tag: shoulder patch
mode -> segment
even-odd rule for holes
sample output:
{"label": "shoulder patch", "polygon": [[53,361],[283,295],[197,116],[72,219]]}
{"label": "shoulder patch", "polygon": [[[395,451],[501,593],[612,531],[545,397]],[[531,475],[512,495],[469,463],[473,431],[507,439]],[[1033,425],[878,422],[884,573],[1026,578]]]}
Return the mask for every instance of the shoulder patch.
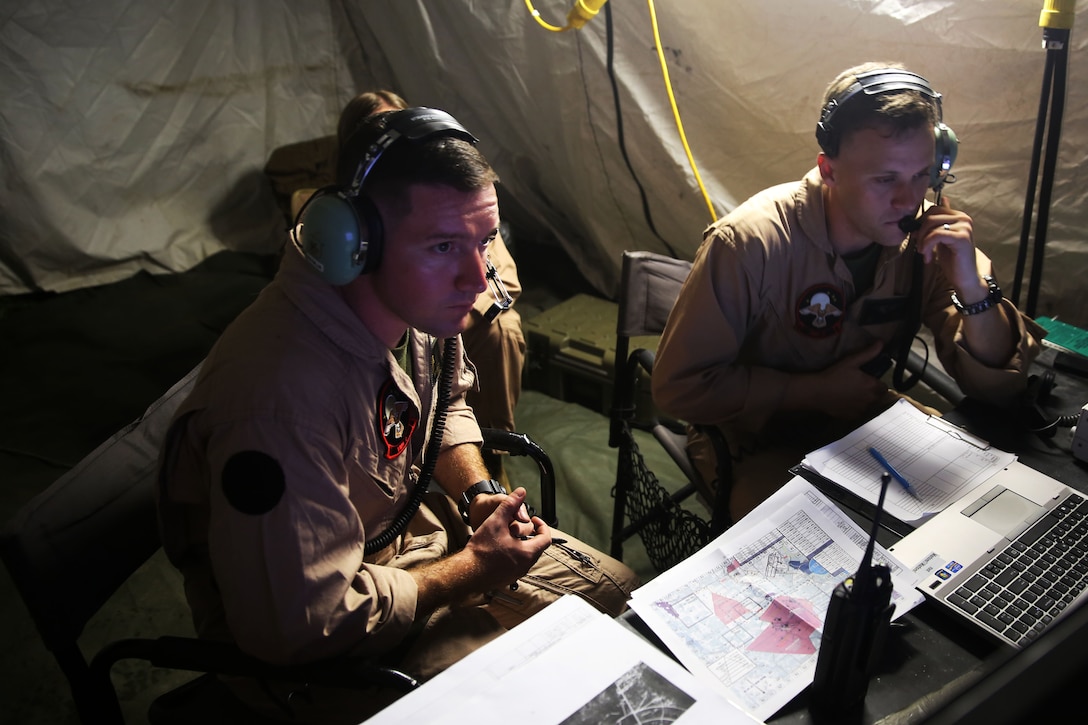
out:
{"label": "shoulder patch", "polygon": [[795,326],[797,330],[810,337],[817,338],[825,338],[839,334],[844,313],[844,296],[841,290],[830,284],[818,284],[807,289],[795,302]]}
{"label": "shoulder patch", "polygon": [[390,460],[399,457],[404,451],[419,422],[419,416],[411,401],[390,379],[382,387],[379,392],[378,409],[378,423],[380,435],[386,447],[385,457]]}
{"label": "shoulder patch", "polygon": [[285,476],[281,465],[274,457],[260,451],[246,450],[233,454],[224,465],[221,477],[221,484],[224,496],[233,508],[244,514],[253,515],[263,515],[274,509],[281,499],[285,491]]}

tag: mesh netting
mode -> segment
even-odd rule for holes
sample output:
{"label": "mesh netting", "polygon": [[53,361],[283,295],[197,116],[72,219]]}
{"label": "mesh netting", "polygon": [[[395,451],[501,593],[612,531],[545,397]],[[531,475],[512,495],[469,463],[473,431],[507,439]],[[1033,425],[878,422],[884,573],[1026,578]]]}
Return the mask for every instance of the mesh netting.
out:
{"label": "mesh netting", "polygon": [[670,494],[648,468],[631,431],[625,427],[618,460],[618,482],[627,482],[627,498],[624,515],[628,524],[652,516],[638,532],[652,564],[658,572],[664,571],[691,555],[711,540],[710,524],[670,499]]}

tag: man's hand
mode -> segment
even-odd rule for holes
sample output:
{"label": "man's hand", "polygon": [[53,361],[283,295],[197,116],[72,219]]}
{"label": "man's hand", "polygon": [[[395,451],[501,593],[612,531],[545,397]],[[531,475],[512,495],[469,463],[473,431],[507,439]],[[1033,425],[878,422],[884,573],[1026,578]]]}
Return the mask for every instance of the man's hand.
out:
{"label": "man's hand", "polygon": [[540,517],[527,517],[524,509],[525,489],[520,487],[508,495],[491,497],[500,501],[489,516],[477,527],[465,548],[465,552],[476,559],[475,573],[479,576],[475,590],[482,591],[509,584],[527,572],[552,541],[551,530]]}
{"label": "man's hand", "polygon": [[[962,305],[972,305],[987,299],[989,288],[978,267],[972,220],[965,213],[951,209],[949,201],[946,197],[941,206],[931,207],[922,218],[918,249],[927,264],[935,261],[954,288]],[[979,314],[963,317],[962,328],[966,347],[976,359],[991,367],[1000,367],[1006,364],[1015,350],[1016,340],[1012,318],[1003,306],[997,305]]]}
{"label": "man's hand", "polygon": [[978,270],[975,246],[973,239],[973,221],[965,212],[952,210],[946,197],[940,206],[934,206],[927,210],[921,221],[921,227],[918,232],[918,249],[926,264],[936,262],[941,268],[945,276],[957,290],[965,303],[977,302],[986,297],[988,291]]}
{"label": "man's hand", "polygon": [[[504,494],[493,494],[491,495],[477,495],[469,505],[469,517],[470,525],[476,530],[497,508],[508,496]],[[534,530],[527,508],[524,504],[517,509],[516,521],[512,523],[512,532],[517,536],[523,536],[532,534]]]}
{"label": "man's hand", "polygon": [[872,360],[881,353],[884,344],[876,340],[865,349],[847,356],[820,372],[795,375],[791,377],[786,396],[786,406],[796,410],[818,410],[837,418],[852,419],[865,415],[887,395],[888,389],[885,383],[861,369],[864,364]]}
{"label": "man's hand", "polygon": [[551,530],[541,518],[534,517],[528,522],[521,521],[519,512],[523,511],[526,491],[520,487],[509,495],[493,497],[499,501],[494,509],[475,530],[464,549],[448,557],[408,570],[417,583],[417,613],[429,612],[445,604],[511,584],[528,571],[552,541]]}

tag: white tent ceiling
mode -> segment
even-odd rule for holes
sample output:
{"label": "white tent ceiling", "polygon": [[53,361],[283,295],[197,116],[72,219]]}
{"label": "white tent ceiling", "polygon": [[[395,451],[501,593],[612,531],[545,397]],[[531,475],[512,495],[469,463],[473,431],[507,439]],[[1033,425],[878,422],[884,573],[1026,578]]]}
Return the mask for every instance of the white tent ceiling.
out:
{"label": "white tent ceiling", "polygon": [[[0,294],[64,290],[116,280],[138,271],[183,271],[221,248],[269,252],[281,247],[283,224],[262,169],[275,148],[332,133],[340,108],[357,91],[380,86],[395,89],[414,103],[446,108],[471,128],[499,172],[516,214],[532,222],[532,243],[553,245],[575,259],[588,281],[606,296],[614,290],[622,248],[652,249],[691,258],[711,215],[680,141],[654,45],[652,7],[686,138],[711,204],[719,215],[764,186],[801,177],[816,159],[813,131],[823,87],[839,70],[865,60],[899,60],[927,77],[944,96],[945,119],[962,140],[954,184],[946,194],[974,217],[977,243],[994,258],[1006,288],[1015,268],[1046,59],[1039,22],[1042,3],[1022,0],[674,0],[658,3],[614,0],[580,31],[550,33],[532,18],[524,0],[82,0],[29,0],[0,7],[0,211]],[[1088,91],[1085,35],[1074,24],[1068,57],[1068,84],[1038,312],[1088,326],[1082,280],[1088,272],[1088,177]],[[562,26],[572,0],[536,0],[541,19]],[[612,81],[614,76],[622,117],[622,138],[633,173],[622,155]],[[638,186],[646,193],[648,221]],[[1074,4],[1082,16],[1088,0]]]}

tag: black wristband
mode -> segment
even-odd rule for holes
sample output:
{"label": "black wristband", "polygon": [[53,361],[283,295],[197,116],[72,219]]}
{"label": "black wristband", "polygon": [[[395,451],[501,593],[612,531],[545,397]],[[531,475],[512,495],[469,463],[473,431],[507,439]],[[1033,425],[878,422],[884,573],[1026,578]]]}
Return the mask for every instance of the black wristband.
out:
{"label": "black wristband", "polygon": [[984,299],[978,302],[967,305],[961,303],[955,291],[952,292],[951,297],[952,302],[955,307],[962,315],[967,316],[975,315],[985,311],[996,305],[1002,301],[1003,295],[1001,290],[992,276],[985,275],[981,278],[987,283],[989,290],[988,296]]}
{"label": "black wristband", "polygon": [[486,479],[478,482],[469,487],[463,492],[458,500],[458,509],[461,515],[462,520],[467,524],[469,523],[469,506],[476,496],[483,494],[505,494],[506,492],[502,485],[493,479]]}

